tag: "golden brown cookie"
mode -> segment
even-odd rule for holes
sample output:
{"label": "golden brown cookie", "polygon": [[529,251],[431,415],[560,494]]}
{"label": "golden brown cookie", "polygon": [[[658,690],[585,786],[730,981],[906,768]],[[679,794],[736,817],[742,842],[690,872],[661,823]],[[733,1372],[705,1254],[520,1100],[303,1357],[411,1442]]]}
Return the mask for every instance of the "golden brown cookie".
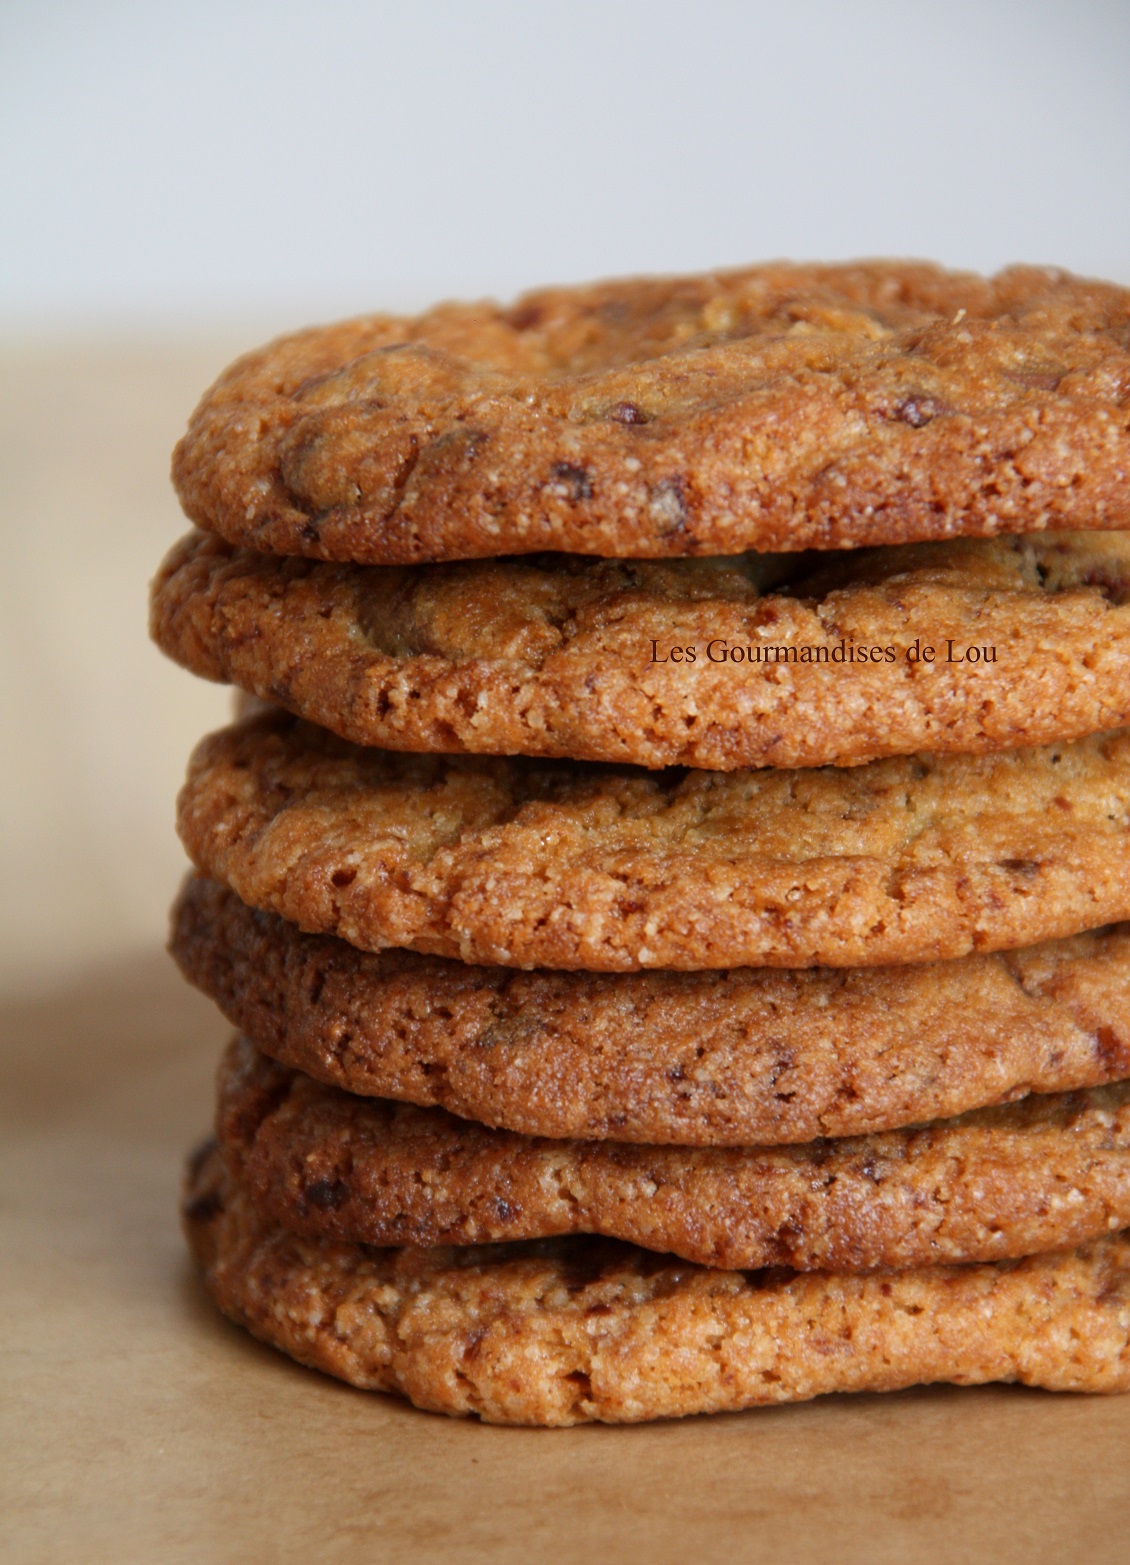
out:
{"label": "golden brown cookie", "polygon": [[1130,526],[1130,293],[1058,271],[1017,267],[988,279],[917,263],[890,261],[824,266],[775,264],[701,276],[623,280],[529,294],[512,305],[447,303],[417,318],[374,316],[284,338],[236,362],[205,396],[174,456],[174,480],[189,518],[235,543],[265,551],[378,564],[554,551],[641,557],[845,547],[955,536]]}
{"label": "golden brown cookie", "polygon": [[478,967],[404,951],[362,952],[335,937],[307,935],[276,915],[252,910],[215,882],[191,878],[174,908],[171,950],[186,977],[214,999],[234,1025],[280,1062],[354,1093],[443,1107],[460,1116],[535,1136],[695,1145],[781,1144],[915,1125],[1027,1094],[1085,1088],[1130,1076],[1130,925],[1018,951],[908,967],[857,969],[736,969],[719,973],[588,974]]}
{"label": "golden brown cookie", "polygon": [[831,557],[767,556],[668,562],[597,561],[565,556],[401,568],[337,565],[254,555],[197,532],[176,545],[153,584],[151,626],[161,648],[200,676],[235,683],[355,742],[402,750],[516,754],[708,768],[847,764],[920,750],[976,752],[1070,739],[1119,726],[1130,718],[1130,533],[1081,533],[912,545]]}
{"label": "golden brown cookie", "polygon": [[334,933],[367,950],[396,945],[471,962],[593,970],[885,964],[1012,948],[1130,918],[1130,731],[984,757],[920,755],[845,769],[657,773],[560,761],[421,756],[361,749],[282,714],[267,714],[220,731],[197,746],[179,802],[179,831],[198,869],[230,886],[246,902],[291,919],[311,933]]}
{"label": "golden brown cookie", "polygon": [[590,1421],[627,1422],[804,1400],[832,1391],[882,1391],[933,1381],[973,1384],[1000,1380],[1075,1392],[1130,1390],[1130,1241],[1121,1234],[1066,1253],[992,1264],[853,1274],[719,1271],[591,1237],[487,1247],[385,1250],[296,1236],[261,1214],[228,1175],[215,1149],[203,1149],[190,1170],[184,1209],[187,1233],[207,1286],[224,1314],[293,1357],[365,1389],[397,1391],[422,1408],[499,1423],[558,1426]]}
{"label": "golden brown cookie", "polygon": [[466,1244],[599,1233],[707,1265],[744,1269],[783,1265],[800,1270],[856,1271],[1002,1259],[1068,1247],[1130,1226],[1130,1083],[1077,1093],[1040,1096],[914,1129],[782,1147],[683,1148],[527,1137],[457,1119],[444,1111],[349,1095],[270,1061],[244,1039],[235,1039],[221,1062],[216,1129],[229,1166],[257,1205],[286,1227],[310,1235],[384,1246]]}

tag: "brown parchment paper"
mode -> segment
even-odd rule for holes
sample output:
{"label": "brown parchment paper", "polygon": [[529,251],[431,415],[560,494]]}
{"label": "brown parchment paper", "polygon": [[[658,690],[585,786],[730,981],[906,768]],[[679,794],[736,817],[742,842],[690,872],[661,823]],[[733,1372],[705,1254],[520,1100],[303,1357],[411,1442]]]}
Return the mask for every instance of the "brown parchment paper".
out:
{"label": "brown parchment paper", "polygon": [[180,860],[171,832],[172,795],[191,741],[226,711],[226,697],[164,667],[144,641],[144,583],[178,524],[164,485],[168,446],[228,344],[26,344],[3,354],[4,561],[0,587],[5,715],[0,877],[0,1558],[6,1562],[562,1561],[741,1562],[1123,1561],[1129,1557],[1130,1398],[1057,1397],[1016,1388],[936,1388],[629,1429],[511,1431],[443,1420],[339,1385],[289,1363],[218,1318],[189,1268],[174,1212],[184,1151],[208,1126],[213,1068],[226,1030],[214,1011],[181,983],[159,946]]}

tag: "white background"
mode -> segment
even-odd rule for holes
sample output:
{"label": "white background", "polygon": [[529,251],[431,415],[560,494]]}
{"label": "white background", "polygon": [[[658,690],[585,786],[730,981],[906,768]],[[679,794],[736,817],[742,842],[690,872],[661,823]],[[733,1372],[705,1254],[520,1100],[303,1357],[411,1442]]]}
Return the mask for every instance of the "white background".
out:
{"label": "white background", "polygon": [[1130,5],[1123,0],[780,0],[571,0],[567,3],[431,0],[193,0],[9,0],[0,10],[0,330],[254,319],[270,330],[336,314],[618,272],[700,268],[764,258],[913,254],[986,270],[1022,258],[1130,281]]}

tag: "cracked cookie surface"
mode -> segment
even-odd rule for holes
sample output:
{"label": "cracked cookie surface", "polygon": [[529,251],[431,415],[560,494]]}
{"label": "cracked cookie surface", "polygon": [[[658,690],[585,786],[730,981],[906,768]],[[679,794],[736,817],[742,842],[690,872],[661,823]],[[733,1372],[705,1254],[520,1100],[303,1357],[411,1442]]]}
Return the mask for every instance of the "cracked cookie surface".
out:
{"label": "cracked cookie surface", "polygon": [[171,950],[186,977],[217,1002],[233,1024],[278,1061],[349,1092],[441,1107],[467,1119],[536,1136],[692,1145],[778,1144],[897,1128],[1036,1093],[1086,1088],[1130,1076],[1130,927],[1122,926],[1018,951],[912,966],[853,969],[734,969],[718,973],[562,973],[473,966],[405,951],[363,952],[336,937],[309,935],[276,915],[248,908],[219,884],[192,877],[174,908]]}
{"label": "cracked cookie surface", "polygon": [[399,946],[476,963],[602,971],[743,966],[863,966],[945,958],[1036,943],[1130,917],[1130,731],[983,757],[918,755],[848,769],[662,772],[559,761],[410,755],[358,748],[283,714],[266,714],[222,730],[198,745],[179,799],[177,828],[199,871],[230,886],[245,902],[291,919],[309,932],[337,934],[365,950]]}
{"label": "cracked cookie surface", "polygon": [[189,518],[239,544],[263,551],[384,564],[544,551],[647,557],[906,542],[926,538],[1130,525],[1130,293],[1054,270],[1014,267],[990,279],[899,261],[820,266],[776,264],[698,276],[625,280],[530,293],[512,305],[447,303],[419,317],[372,316],[280,339],[234,364],[205,395],[174,455],[174,481]]}
{"label": "cracked cookie surface", "polygon": [[237,1038],[223,1057],[218,1078],[217,1133],[229,1166],[257,1206],[288,1228],[305,1234],[385,1246],[467,1244],[588,1234],[610,1236],[711,1267],[848,1271],[1002,1259],[1071,1247],[1130,1225],[1130,1083],[1040,1097],[910,1129],[782,1147],[681,1148],[527,1137],[457,1119],[444,1111],[357,1097],[280,1066]]}
{"label": "cracked cookie surface", "polygon": [[484,1247],[392,1250],[299,1237],[263,1216],[230,1176],[215,1149],[202,1149],[191,1165],[184,1206],[186,1232],[207,1286],[223,1313],[299,1361],[366,1389],[396,1391],[422,1408],[509,1424],[559,1426],[594,1421],[623,1423],[803,1400],[833,1391],[881,1391],[940,1380],[970,1385],[999,1380],[1074,1392],[1130,1389],[1130,1243],[1122,1234],[1061,1254],[979,1265],[853,1274],[726,1271],[704,1268],[607,1240],[580,1238]]}
{"label": "cracked cookie surface", "polygon": [[1094,533],[952,541],[821,557],[758,556],[664,562],[598,561],[562,556],[402,568],[337,565],[256,555],[197,532],[173,549],[153,586],[151,625],[162,649],[197,674],[233,683],[358,743],[404,750],[514,754],[709,768],[846,764],[921,750],[973,752],[1064,740],[1119,727],[1130,715],[1130,534]]}

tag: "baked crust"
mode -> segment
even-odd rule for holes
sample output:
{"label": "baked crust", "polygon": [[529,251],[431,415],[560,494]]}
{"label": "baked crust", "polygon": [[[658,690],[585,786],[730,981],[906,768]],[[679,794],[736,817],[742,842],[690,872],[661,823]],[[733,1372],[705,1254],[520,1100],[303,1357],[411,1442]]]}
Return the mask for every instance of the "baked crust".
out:
{"label": "baked crust", "polygon": [[564,973],[477,967],[405,951],[363,952],[335,937],[307,935],[276,915],[252,910],[219,884],[192,877],[174,907],[171,950],[185,976],[216,1001],[232,1023],[278,1061],[352,1093],[442,1107],[461,1117],[535,1136],[693,1145],[772,1145],[898,1128],[1037,1093],[1086,1088],[1130,1076],[1130,925],[1018,951],[908,967],[828,970],[736,969],[720,973]]}
{"label": "baked crust", "polygon": [[851,1271],[995,1260],[1070,1247],[1130,1225],[1130,1083],[1040,1097],[909,1130],[782,1147],[682,1148],[527,1137],[454,1118],[446,1112],[350,1095],[269,1061],[245,1039],[235,1039],[222,1060],[218,1080],[217,1134],[227,1162],[256,1205],[288,1228],[305,1234],[384,1246],[470,1244],[582,1234],[606,1235],[713,1267]]}
{"label": "baked crust", "polygon": [[623,280],[530,293],[513,305],[447,303],[417,318],[374,316],[283,338],[236,362],[202,399],[174,456],[173,477],[186,512],[199,525],[255,550],[375,563],[404,563],[547,550],[641,557],[895,543],[927,538],[1130,525],[1130,293],[1058,271],[1016,267],[987,279],[919,263],[878,261],[841,265],[769,265],[698,276]]}
{"label": "baked crust", "polygon": [[1017,947],[1130,918],[1130,731],[984,757],[919,755],[845,769],[662,773],[557,761],[408,755],[357,748],[282,714],[266,714],[211,735],[196,749],[179,802],[178,826],[189,854],[202,872],[229,885],[245,902],[291,919],[309,932],[337,934],[365,950],[399,946],[477,963],[589,969],[884,965]]}
{"label": "baked crust", "polygon": [[625,1423],[808,1399],[832,1391],[882,1391],[933,1381],[973,1384],[999,1380],[1070,1391],[1130,1390],[1130,1241],[1120,1234],[1070,1252],[1013,1262],[866,1274],[735,1272],[702,1268],[610,1241],[584,1238],[466,1249],[385,1250],[296,1236],[262,1216],[228,1175],[215,1149],[205,1148],[193,1162],[183,1210],[188,1237],[210,1293],[227,1316],[300,1361],[366,1389],[396,1391],[422,1408],[507,1424],[558,1426],[594,1421]]}
{"label": "baked crust", "polygon": [[153,584],[151,627],[161,649],[200,676],[233,682],[357,743],[407,750],[515,754],[718,769],[846,764],[921,750],[975,752],[1065,740],[1120,726],[1130,715],[1130,535],[1092,533],[924,544],[823,558],[766,556],[659,563],[596,561],[564,556],[404,568],[335,565],[254,555],[197,532],[175,546]]}

